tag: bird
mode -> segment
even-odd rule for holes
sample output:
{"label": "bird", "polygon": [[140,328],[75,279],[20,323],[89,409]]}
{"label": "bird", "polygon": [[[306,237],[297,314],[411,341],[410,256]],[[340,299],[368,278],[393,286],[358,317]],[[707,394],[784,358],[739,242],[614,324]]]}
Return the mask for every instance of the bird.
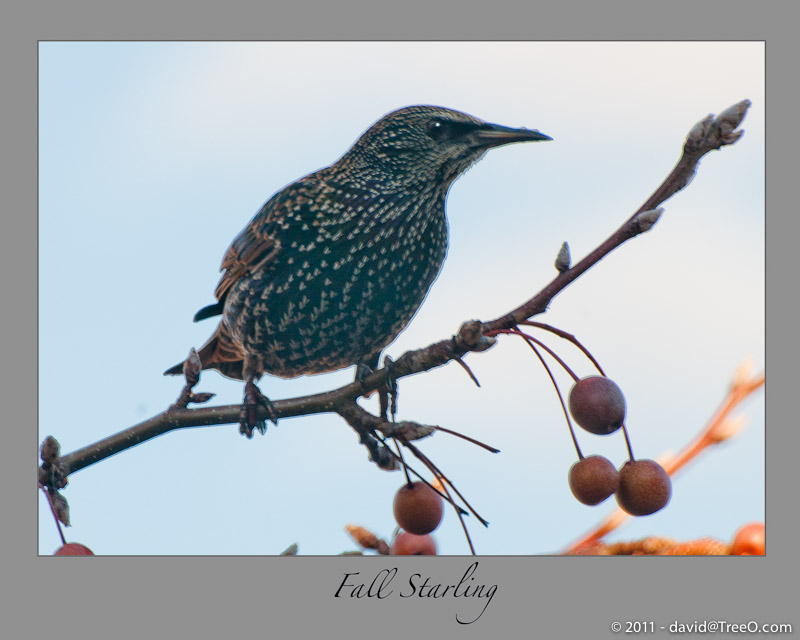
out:
{"label": "bird", "polygon": [[[265,374],[285,378],[329,372],[356,365],[357,372],[375,370],[382,352],[411,321],[440,272],[448,250],[448,223],[445,211],[446,196],[453,182],[491,149],[510,143],[553,140],[537,130],[496,125],[451,108],[418,104],[391,111],[368,128],[339,160],[284,187],[269,199],[231,243],[221,262],[222,275],[215,290],[216,302],[197,311],[194,322],[221,315],[217,328],[198,352],[202,369],[215,369],[225,376],[246,382],[240,418],[240,432],[250,438],[254,428],[264,433],[266,424],[255,415],[257,405],[272,406],[255,384]],[[182,362],[165,371],[165,375],[181,374]]]}

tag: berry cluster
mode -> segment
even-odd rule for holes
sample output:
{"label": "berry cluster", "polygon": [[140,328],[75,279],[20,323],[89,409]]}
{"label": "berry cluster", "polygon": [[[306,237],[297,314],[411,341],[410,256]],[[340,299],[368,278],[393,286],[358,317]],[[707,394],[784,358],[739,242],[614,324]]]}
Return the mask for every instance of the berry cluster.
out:
{"label": "berry cluster", "polygon": [[[618,471],[607,458],[597,455],[584,457],[575,439],[579,460],[570,469],[568,478],[571,492],[583,504],[596,505],[614,494],[620,507],[631,515],[640,516],[652,514],[666,506],[671,496],[671,482],[669,476],[661,465],[650,459],[634,460],[626,433],[626,440],[629,446],[630,459]],[[622,392],[614,382],[603,376],[591,376],[578,380],[573,386],[569,395],[569,410],[575,422],[588,432],[600,435],[608,435],[624,427],[626,404]]]}
{"label": "berry cluster", "polygon": [[[485,335],[509,334],[522,337],[536,355],[547,372],[557,392],[579,459],[571,468],[568,476],[570,489],[575,497],[585,505],[598,505],[614,493],[620,507],[632,516],[651,515],[666,506],[671,496],[671,482],[669,476],[661,465],[650,459],[635,460],[625,424],[626,406],[625,398],[617,384],[607,377],[595,358],[574,336],[552,326],[537,322],[527,321],[520,324],[545,330],[573,343],[594,365],[601,375],[579,378],[555,352],[535,337],[516,328],[493,331]],[[570,418],[570,413],[576,423],[589,433],[608,436],[620,429],[624,432],[630,459],[618,471],[607,458],[597,455],[583,457]],[[545,351],[559,363],[574,380],[568,399],[569,413],[555,378],[540,350]]]}
{"label": "berry cluster", "polygon": [[[620,507],[633,516],[643,516],[657,512],[666,506],[671,496],[671,480],[664,468],[651,459],[634,459],[625,423],[626,401],[618,385],[607,377],[591,354],[571,335],[541,323],[526,322],[525,324],[545,329],[571,341],[578,346],[602,374],[579,379],[554,352],[537,339],[517,329],[492,331],[488,337],[502,333],[521,336],[535,352],[550,376],[559,397],[579,459],[569,470],[568,479],[571,492],[584,505],[597,505],[614,494]],[[436,555],[436,543],[430,535],[442,521],[444,506],[439,479],[440,472],[427,458],[421,458],[435,475],[434,487],[422,481],[411,481],[408,468],[399,454],[408,482],[398,490],[394,500],[394,514],[399,530],[390,546],[370,534],[351,532],[362,547],[393,555]],[[583,456],[569,416],[587,432],[597,435],[608,435],[623,429],[630,459],[618,470],[607,458],[599,455]],[[544,349],[570,374],[575,382],[570,390],[567,408],[554,377],[538,348]]]}

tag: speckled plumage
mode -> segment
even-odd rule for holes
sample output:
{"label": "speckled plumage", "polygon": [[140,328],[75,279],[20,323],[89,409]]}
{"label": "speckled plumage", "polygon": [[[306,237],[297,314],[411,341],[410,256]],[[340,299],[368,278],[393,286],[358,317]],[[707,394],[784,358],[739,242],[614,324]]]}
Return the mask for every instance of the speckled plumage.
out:
{"label": "speckled plumage", "polygon": [[[379,354],[411,320],[439,272],[447,251],[448,234],[444,203],[451,183],[491,147],[512,142],[550,139],[534,130],[499,127],[453,110],[430,106],[413,106],[390,113],[369,128],[340,160],[287,186],[269,199],[229,247],[221,266],[223,274],[215,292],[218,303],[199,311],[196,320],[221,313],[222,318],[214,334],[199,352],[203,369],[214,368],[235,379],[257,380],[263,373],[286,377],[326,372],[361,363],[376,364]],[[166,372],[180,374],[180,364]]]}

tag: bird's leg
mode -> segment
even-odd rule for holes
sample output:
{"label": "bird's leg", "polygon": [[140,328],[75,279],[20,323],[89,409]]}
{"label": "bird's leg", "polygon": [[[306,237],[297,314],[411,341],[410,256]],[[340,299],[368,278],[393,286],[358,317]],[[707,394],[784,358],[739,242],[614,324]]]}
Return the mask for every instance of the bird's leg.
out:
{"label": "bird's leg", "polygon": [[[394,422],[397,411],[397,401],[398,391],[397,382],[394,376],[393,359],[386,354],[383,361],[386,372],[385,385],[380,392],[381,414],[385,419],[388,408],[391,412],[392,423]],[[392,401],[389,407],[389,400]]]}
{"label": "bird's leg", "polygon": [[[396,381],[393,376],[393,360],[388,355],[384,357],[383,364],[386,371],[386,377],[384,383],[376,390],[378,394],[380,410],[380,417],[387,422],[390,409],[393,422],[397,411],[397,386]],[[364,380],[379,367],[380,359],[380,351],[370,356],[366,361],[359,363],[356,367],[355,381],[359,383],[363,386]],[[366,394],[366,397],[372,394]]]}
{"label": "bird's leg", "polygon": [[252,438],[254,429],[258,430],[262,435],[266,432],[266,422],[257,417],[257,407],[262,406],[267,409],[268,418],[277,426],[277,416],[272,402],[260,391],[255,382],[260,376],[253,368],[249,367],[246,358],[245,363],[245,383],[243,403],[240,412],[240,426],[239,431],[248,438]]}

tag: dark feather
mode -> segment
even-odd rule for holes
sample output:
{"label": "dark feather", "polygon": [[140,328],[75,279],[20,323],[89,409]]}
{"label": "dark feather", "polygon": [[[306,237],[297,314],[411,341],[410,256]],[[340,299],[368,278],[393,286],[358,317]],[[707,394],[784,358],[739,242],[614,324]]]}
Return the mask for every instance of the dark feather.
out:
{"label": "dark feather", "polygon": [[207,318],[223,314],[224,301],[220,301],[220,302],[204,307],[195,314],[193,321],[197,322]]}

